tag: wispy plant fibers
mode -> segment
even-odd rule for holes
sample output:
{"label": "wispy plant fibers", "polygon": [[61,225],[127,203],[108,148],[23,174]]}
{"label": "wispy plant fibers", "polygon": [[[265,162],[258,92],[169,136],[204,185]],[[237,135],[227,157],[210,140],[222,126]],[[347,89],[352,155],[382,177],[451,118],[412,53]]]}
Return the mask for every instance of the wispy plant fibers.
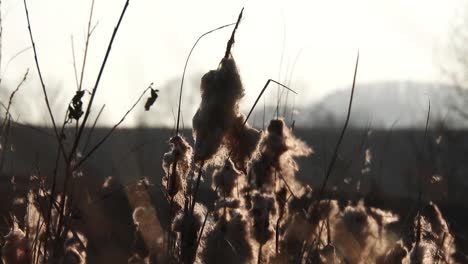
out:
{"label": "wispy plant fibers", "polygon": [[237,171],[233,164],[231,160],[226,160],[226,161],[222,169],[216,170],[213,175],[213,188],[216,189],[217,187],[218,195],[221,197],[229,197],[233,196],[233,192],[240,177],[244,176],[241,172]]}
{"label": "wispy plant fibers", "polygon": [[5,242],[2,249],[2,259],[5,264],[27,264],[31,263],[31,256],[28,242],[26,237],[24,233],[21,229],[14,227],[4,238]]}
{"label": "wispy plant fibers", "polygon": [[[266,193],[255,192],[252,196],[252,207],[249,214],[252,219],[251,235],[255,240],[258,244],[258,263],[270,257],[270,254],[265,255],[267,256],[262,256],[263,251],[262,250],[263,246],[273,239],[274,235],[274,226],[272,221],[277,212],[275,201],[273,196]],[[269,250],[272,248],[266,248],[268,253],[273,253],[274,250]]]}
{"label": "wispy plant fibers", "polygon": [[201,82],[201,94],[202,100],[196,113],[193,118],[193,131],[195,139],[194,156],[194,160],[198,163],[210,161],[220,148],[227,133],[234,125],[239,112],[239,101],[244,95],[244,90],[240,76],[235,62],[231,55],[222,59],[218,69],[210,71],[203,76]]}
{"label": "wispy plant fibers", "polygon": [[434,257],[436,253],[436,249],[433,244],[425,242],[426,241],[422,241],[414,244],[406,259],[404,261],[408,262],[412,264],[430,264],[435,263],[435,259]]}
{"label": "wispy plant fibers", "polygon": [[137,232],[139,232],[144,243],[144,248],[140,251],[145,251],[146,248],[151,254],[156,255],[160,252],[157,251],[162,249],[162,234],[161,228],[159,224],[159,220],[157,219],[156,210],[152,207],[136,207],[133,213],[133,220],[137,229]]}
{"label": "wispy plant fibers", "polygon": [[453,256],[456,250],[455,245],[455,240],[452,234],[446,221],[437,205],[431,202],[424,207],[421,213],[427,220],[431,226],[431,232],[427,232],[424,239],[432,241],[437,250],[436,254],[436,259],[444,263],[454,263]]}
{"label": "wispy plant fibers", "polygon": [[454,263],[453,256],[456,250],[455,248],[454,239],[442,214],[438,207],[433,203],[431,202],[423,207],[414,219],[414,228],[413,232],[415,235],[415,241],[409,255],[409,259],[411,263],[431,263],[439,261],[442,263]]}
{"label": "wispy plant fibers", "polygon": [[355,208],[350,206],[346,207],[336,222],[333,229],[333,241],[336,246],[338,251],[345,259],[349,263],[361,263],[365,261],[372,260],[376,258],[375,252],[378,245],[379,233],[379,228],[377,223],[374,218],[370,217],[366,212],[364,205],[359,205]]}
{"label": "wispy plant fibers", "polygon": [[263,193],[255,193],[253,196],[253,206],[250,212],[250,215],[253,219],[253,223],[252,234],[255,240],[260,244],[264,244],[273,237],[274,230],[270,224],[270,218],[275,215],[277,211],[275,206],[274,199],[272,196]]}
{"label": "wispy plant fibers", "polygon": [[396,263],[403,264],[407,264],[408,262],[406,258],[408,254],[408,251],[401,240],[400,240],[392,246],[385,254],[377,258],[376,263],[379,264],[392,264]]}
{"label": "wispy plant fibers", "polygon": [[184,186],[183,185],[186,181],[187,176],[190,170],[192,155],[192,148],[182,136],[178,135],[171,138],[169,142],[171,146],[171,150],[163,155],[163,168],[166,174],[166,175],[163,179],[163,183],[165,186],[168,193],[171,197],[175,196],[178,192],[183,190]]}
{"label": "wispy plant fibers", "polygon": [[205,214],[205,209],[198,204],[197,203],[192,214],[188,208],[187,204],[184,209],[180,210],[174,219],[172,223],[172,230],[178,234],[178,246],[180,254],[180,261],[183,263],[191,263],[195,260],[196,252],[196,248],[198,233],[202,224],[202,219]]}
{"label": "wispy plant fibers", "polygon": [[326,232],[325,228],[321,228],[326,220],[329,219],[332,223],[335,219],[339,211],[338,205],[336,200],[321,200],[314,214],[311,214],[312,210],[312,206],[306,211],[304,209],[293,212],[291,212],[288,220],[285,224],[285,229],[283,239],[281,243],[282,250],[281,254],[284,254],[290,257],[296,256],[299,252],[303,242],[306,241],[312,242],[313,241],[321,241],[326,243]]}
{"label": "wispy plant fibers", "polygon": [[78,232],[74,232],[77,236],[77,237],[70,231],[67,236],[64,242],[64,263],[68,263],[73,264],[73,263],[82,264],[86,263],[86,258],[87,256],[86,249],[88,242],[84,235]]}
{"label": "wispy plant fibers", "polygon": [[243,215],[237,212],[237,210],[230,210],[231,214],[231,218],[224,217],[220,217],[212,229],[208,231],[205,239],[201,256],[202,263],[210,264],[211,263],[235,264],[240,263],[251,263],[253,256],[251,244],[253,242],[249,240],[248,231],[248,224]]}
{"label": "wispy plant fibers", "polygon": [[245,121],[245,116],[239,113],[235,119],[232,127],[229,131],[225,139],[225,143],[227,147],[231,152],[231,158],[237,168],[242,171],[246,174],[247,170],[247,166],[249,162],[253,156],[257,148],[257,146],[261,137],[261,132],[252,127],[247,123],[243,125]]}
{"label": "wispy plant fibers", "polygon": [[299,157],[307,156],[312,153],[312,149],[303,142],[295,137],[290,129],[286,125],[282,119],[278,119],[274,120],[271,120],[266,132],[263,136],[259,144],[258,148],[260,155],[252,164],[249,177],[253,182],[257,188],[270,189],[274,188],[275,173],[280,173],[285,181],[289,180],[293,181],[295,175],[299,168],[294,158]]}

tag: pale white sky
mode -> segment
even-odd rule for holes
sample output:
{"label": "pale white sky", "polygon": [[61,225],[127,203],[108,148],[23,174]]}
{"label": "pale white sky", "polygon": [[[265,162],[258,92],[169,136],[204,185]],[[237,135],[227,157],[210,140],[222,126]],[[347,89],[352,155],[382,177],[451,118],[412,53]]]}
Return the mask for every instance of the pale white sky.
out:
{"label": "pale white sky", "polygon": [[[132,0],[116,39],[96,100],[96,112],[103,103],[107,104],[102,124],[112,124],[121,117],[148,84],[152,82],[161,90],[159,99],[176,104],[176,92],[167,91],[163,85],[168,79],[180,78],[187,54],[199,35],[215,27],[235,21],[240,10],[244,6],[244,19],[239,28],[233,50],[247,93],[242,105],[250,106],[268,78],[288,83],[300,93],[295,103],[303,105],[312,103],[338,88],[346,87],[351,83],[357,48],[361,54],[358,83],[392,80],[447,81],[440,72],[440,61],[444,60],[453,23],[461,8],[466,7],[461,0],[392,0],[270,1],[221,1],[217,0],[179,1]],[[55,108],[61,117],[76,88],[73,68],[70,35],[74,37],[77,64],[80,68],[91,0],[42,0],[28,1],[34,35],[46,84],[58,103]],[[13,90],[26,68],[30,67],[30,78],[19,94],[19,100],[29,111],[21,111],[20,120],[36,123],[44,122],[45,105],[41,96],[32,50],[20,55],[5,68],[10,57],[30,44],[22,0],[3,0],[2,4],[3,24],[4,28],[2,74],[7,91]],[[94,22],[100,22],[92,36],[88,63],[85,74],[85,88],[90,89],[94,83],[109,40],[125,0],[95,0]],[[199,79],[202,73],[217,67],[232,29],[228,28],[208,36],[201,41],[195,50],[188,68],[187,79]],[[143,116],[152,120],[168,120],[157,107],[148,115]],[[199,90],[193,83],[188,82],[184,90]],[[125,125],[136,125],[136,118],[129,117]],[[267,98],[273,100],[277,91],[272,88]],[[142,116],[141,106],[134,116]],[[185,116],[187,123],[191,116]],[[168,103],[160,105],[167,108]]]}

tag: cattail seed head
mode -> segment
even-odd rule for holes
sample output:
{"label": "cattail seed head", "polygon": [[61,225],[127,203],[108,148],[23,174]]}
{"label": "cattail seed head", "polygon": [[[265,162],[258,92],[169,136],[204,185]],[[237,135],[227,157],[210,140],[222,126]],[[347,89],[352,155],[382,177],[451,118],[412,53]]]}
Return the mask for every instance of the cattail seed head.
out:
{"label": "cattail seed head", "polygon": [[248,237],[248,223],[242,214],[234,213],[229,219],[222,217],[218,219],[212,230],[208,231],[205,240],[201,255],[202,263],[224,263],[228,264],[243,263],[250,263],[253,257],[251,242]]}
{"label": "cattail seed head", "polygon": [[242,114],[238,113],[234,120],[233,125],[226,136],[225,141],[226,146],[231,152],[231,158],[235,166],[245,174],[247,170],[247,166],[251,159],[254,155],[258,144],[261,137],[261,132],[249,126],[248,122],[243,126],[246,117]]}
{"label": "cattail seed head", "polygon": [[28,264],[31,262],[30,255],[30,251],[27,239],[24,233],[21,229],[14,227],[4,238],[5,242],[2,248],[2,259],[5,264]]}
{"label": "cattail seed head", "polygon": [[272,238],[274,233],[273,229],[270,225],[270,218],[276,214],[276,210],[274,200],[272,196],[266,194],[254,193],[252,202],[253,206],[250,211],[250,215],[253,219],[253,225],[252,232],[253,236],[258,243],[262,245]]}
{"label": "cattail seed head", "polygon": [[173,137],[169,141],[171,147],[170,151],[164,154],[163,159],[163,168],[166,174],[163,180],[163,184],[164,184],[169,195],[172,197],[184,188],[183,184],[190,170],[192,155],[192,148],[182,136],[178,135]]}
{"label": "cattail seed head", "polygon": [[233,128],[236,117],[239,116],[239,101],[244,95],[244,90],[236,64],[232,56],[230,56],[222,60],[218,69],[210,71],[203,76],[201,82],[201,94],[202,100],[198,109],[192,120],[192,124],[195,141],[194,160],[198,163],[205,162],[207,164],[220,149],[223,143],[225,137],[230,129]]}
{"label": "cattail seed head", "polygon": [[233,191],[239,178],[243,176],[242,172],[237,171],[232,161],[227,159],[222,169],[215,171],[213,175],[213,188],[218,190],[219,197],[225,197],[225,196],[229,197],[233,195]]}

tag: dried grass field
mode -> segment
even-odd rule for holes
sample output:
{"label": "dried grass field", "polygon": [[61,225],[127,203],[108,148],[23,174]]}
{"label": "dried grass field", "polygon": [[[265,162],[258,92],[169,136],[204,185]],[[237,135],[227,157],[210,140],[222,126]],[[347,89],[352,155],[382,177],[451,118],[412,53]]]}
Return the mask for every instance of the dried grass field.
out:
{"label": "dried grass field", "polygon": [[[151,83],[114,127],[98,127],[89,115],[110,55],[130,1],[127,0],[109,41],[95,84],[89,92],[79,85],[62,120],[52,112],[43,78],[26,0],[24,6],[30,38],[46,111],[52,125],[46,128],[18,123],[9,111],[14,105],[15,91],[7,98],[1,98],[4,103],[0,148],[0,233],[1,259],[3,263],[361,263],[467,263],[468,241],[466,190],[468,132],[448,130],[442,124],[429,126],[430,102],[428,106],[426,128],[417,130],[395,130],[363,129],[349,127],[355,89],[359,89],[356,77],[359,73],[359,51],[354,69],[346,120],[337,128],[300,129],[292,118],[281,117],[279,102],[273,118],[258,128],[249,118],[268,87],[293,94],[298,92],[279,82],[269,78],[248,113],[240,111],[240,103],[246,92],[234,55],[236,31],[242,28],[243,8],[234,23],[212,29],[199,37],[189,54],[182,75],[174,129],[154,128],[118,128],[136,106],[150,112],[158,110],[158,89]],[[191,129],[185,129],[180,125],[184,75],[190,56],[201,38],[227,26],[232,30],[219,63],[200,77],[200,104],[192,118]],[[80,73],[86,66],[86,52]],[[89,22],[88,40],[93,30]]]}

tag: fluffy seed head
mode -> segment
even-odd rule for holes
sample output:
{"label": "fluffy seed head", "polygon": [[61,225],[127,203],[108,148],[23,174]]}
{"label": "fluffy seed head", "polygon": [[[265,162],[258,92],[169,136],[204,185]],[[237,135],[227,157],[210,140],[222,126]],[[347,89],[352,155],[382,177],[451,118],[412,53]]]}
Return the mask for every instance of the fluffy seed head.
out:
{"label": "fluffy seed head", "polygon": [[248,122],[243,126],[245,119],[244,114],[239,114],[235,118],[232,127],[227,134],[225,139],[225,143],[227,147],[231,152],[231,158],[236,167],[240,170],[246,173],[248,164],[255,152],[261,136],[261,132],[249,126]]}
{"label": "fluffy seed head", "polygon": [[225,197],[225,196],[229,197],[233,195],[233,191],[236,186],[236,182],[238,181],[238,178],[244,176],[240,172],[236,170],[231,160],[226,160],[226,161],[222,169],[215,171],[213,175],[213,188],[218,189],[218,193],[220,197]]}
{"label": "fluffy seed head", "polygon": [[222,60],[218,69],[210,71],[203,76],[201,82],[201,94],[202,100],[198,109],[192,120],[193,131],[195,139],[195,148],[194,159],[196,163],[205,162],[209,162],[222,146],[224,138],[228,132],[233,126],[236,118],[239,114],[239,101],[244,95],[244,89],[238,71],[236,64],[232,56],[230,56]]}
{"label": "fluffy seed head", "polygon": [[253,236],[258,243],[262,245],[264,244],[273,237],[274,232],[270,224],[270,218],[276,214],[276,210],[274,200],[272,196],[266,194],[256,193],[253,196],[253,206],[250,212],[250,215],[253,219],[253,226],[252,233],[253,231]]}
{"label": "fluffy seed head", "polygon": [[248,237],[248,225],[242,214],[233,214],[231,218],[229,219],[223,217],[218,219],[212,230],[208,231],[205,239],[201,257],[203,263],[224,263],[228,264],[241,263],[251,263],[253,256],[251,245],[251,242]]}
{"label": "fluffy seed head", "polygon": [[299,168],[294,158],[297,157],[307,156],[312,153],[312,149],[305,144],[305,143],[294,136],[289,128],[285,125],[284,120],[280,119],[271,120],[266,133],[263,135],[258,147],[259,157],[253,161],[249,173],[249,179],[251,179],[257,188],[262,188],[268,190],[274,189],[274,180],[280,177],[274,173],[280,173],[280,176],[291,185],[295,187],[295,181],[294,177]]}
{"label": "fluffy seed head", "polygon": [[190,170],[192,153],[192,148],[182,136],[178,135],[171,138],[169,142],[171,147],[170,151],[164,154],[163,159],[163,168],[166,174],[166,175],[163,179],[163,183],[166,187],[166,189],[171,197],[175,195],[180,191],[183,190],[183,184]]}
{"label": "fluffy seed head", "polygon": [[379,236],[377,223],[373,218],[368,216],[363,205],[360,205],[356,207],[347,206],[334,225],[334,231],[333,240],[339,251],[348,262],[353,263],[360,263],[365,260],[373,259],[377,256],[374,255],[375,247],[377,244]]}
{"label": "fluffy seed head", "polygon": [[2,249],[2,259],[5,264],[25,264],[30,263],[30,252],[28,242],[24,233],[21,229],[13,228],[4,238],[5,242]]}
{"label": "fluffy seed head", "polygon": [[180,255],[184,263],[191,263],[194,261],[196,254],[195,250],[198,237],[198,233],[201,227],[205,209],[198,204],[196,204],[193,214],[186,208],[180,210],[174,219],[172,225],[172,230],[178,233],[178,237],[180,241]]}

